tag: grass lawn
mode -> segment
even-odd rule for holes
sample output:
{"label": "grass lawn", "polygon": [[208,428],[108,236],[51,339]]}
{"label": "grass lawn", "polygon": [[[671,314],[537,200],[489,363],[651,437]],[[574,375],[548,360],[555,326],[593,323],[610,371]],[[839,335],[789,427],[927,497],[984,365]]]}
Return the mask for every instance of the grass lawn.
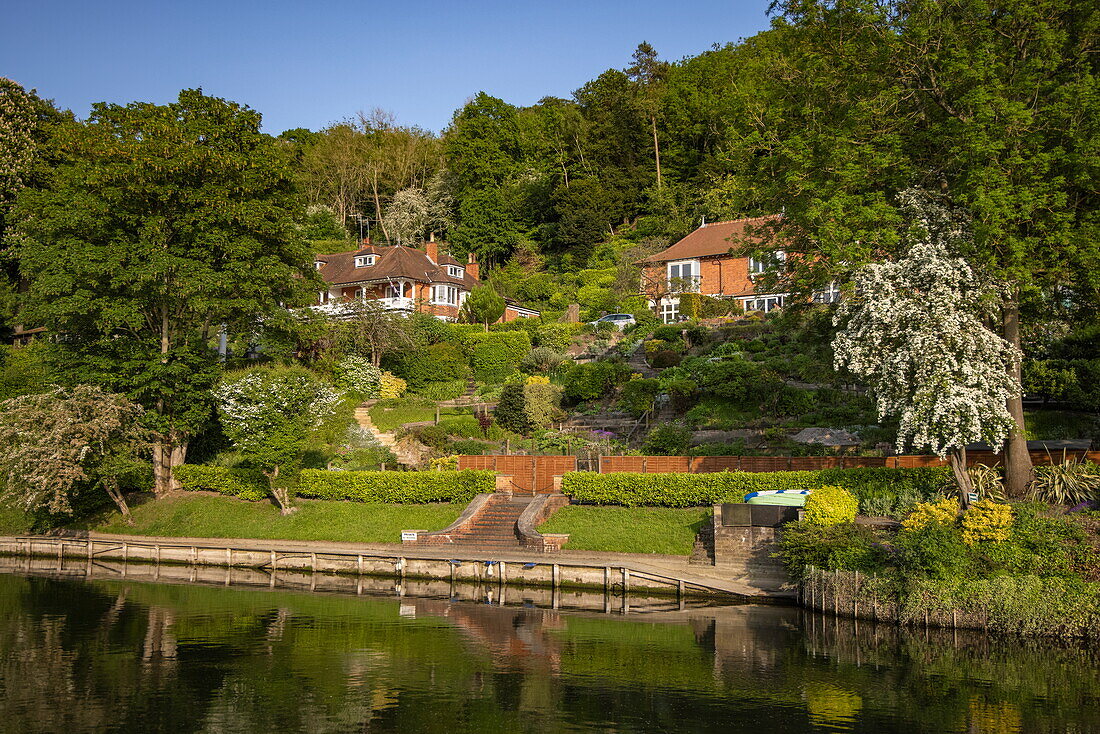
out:
{"label": "grass lawn", "polygon": [[229,497],[205,495],[186,495],[147,501],[132,508],[135,526],[125,526],[119,513],[113,512],[83,526],[87,529],[102,532],[179,537],[244,538],[300,540],[323,540],[347,542],[400,542],[400,531],[410,529],[439,530],[453,522],[464,508],[464,504],[437,503],[420,505],[370,504],[346,501],[296,500],[299,510],[290,516],[281,516],[277,508],[267,501],[249,502]]}
{"label": "grass lawn", "polygon": [[545,523],[538,528],[539,532],[571,534],[564,549],[577,550],[684,555],[691,554],[696,533],[711,518],[710,508],[631,508],[611,506],[568,506],[558,511]]}
{"label": "grass lawn", "polygon": [[[390,432],[404,424],[435,420],[436,406],[434,402],[421,398],[399,398],[380,401],[370,408],[370,414],[371,420],[377,428],[385,432]],[[471,413],[468,408],[442,407],[440,411],[441,419],[445,416],[454,416]]]}

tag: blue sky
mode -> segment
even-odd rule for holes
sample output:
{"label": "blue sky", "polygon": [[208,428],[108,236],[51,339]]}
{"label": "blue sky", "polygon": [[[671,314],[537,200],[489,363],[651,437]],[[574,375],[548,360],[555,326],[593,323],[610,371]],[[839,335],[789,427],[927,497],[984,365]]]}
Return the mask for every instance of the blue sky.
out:
{"label": "blue sky", "polygon": [[208,93],[245,103],[264,114],[264,130],[274,133],[293,127],[317,128],[376,106],[390,111],[403,123],[438,131],[448,123],[454,110],[480,90],[524,106],[548,95],[567,97],[574,89],[606,69],[626,67],[637,43],[647,39],[665,59],[674,60],[766,29],[768,0],[707,0],[611,2],[566,0],[458,2],[356,2],[345,0],[308,2],[235,0],[120,1],[113,0],[3,0],[5,33],[0,49],[0,72],[85,117],[93,102],[170,101],[181,88],[200,86]]}

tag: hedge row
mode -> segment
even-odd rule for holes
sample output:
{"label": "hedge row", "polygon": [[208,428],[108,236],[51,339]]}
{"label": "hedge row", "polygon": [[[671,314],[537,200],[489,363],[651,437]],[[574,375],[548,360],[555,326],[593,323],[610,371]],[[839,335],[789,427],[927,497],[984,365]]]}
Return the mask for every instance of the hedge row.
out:
{"label": "hedge row", "polygon": [[307,470],[301,471],[295,494],[299,496],[331,500],[347,500],[376,503],[401,503],[412,504],[436,502],[468,502],[480,493],[492,493],[495,487],[494,472],[473,470],[417,472],[341,471]]}
{"label": "hedge row", "polygon": [[578,503],[606,505],[683,507],[705,506],[723,502],[740,502],[746,494],[757,491],[789,489],[811,489],[827,485],[841,486],[855,494],[864,513],[865,497],[882,505],[893,504],[891,511],[900,506],[937,497],[947,477],[946,470],[939,468],[896,469],[887,468],[850,469],[831,469],[815,471],[687,473],[617,473],[573,472],[563,476],[562,491]]}
{"label": "hedge row", "polygon": [[213,491],[251,501],[263,500],[269,493],[269,485],[265,476],[259,470],[234,469],[218,466],[184,464],[173,467],[173,475],[185,491]]}

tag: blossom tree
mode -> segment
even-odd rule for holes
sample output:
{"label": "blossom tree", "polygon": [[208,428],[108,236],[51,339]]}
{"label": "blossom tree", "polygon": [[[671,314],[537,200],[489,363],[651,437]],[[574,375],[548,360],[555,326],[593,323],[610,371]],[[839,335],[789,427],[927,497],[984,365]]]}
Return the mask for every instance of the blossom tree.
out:
{"label": "blossom tree", "polygon": [[328,418],[333,416],[341,395],[304,368],[265,369],[260,368],[229,376],[216,387],[213,393],[223,429],[233,446],[242,453],[247,462],[263,471],[268,480],[271,493],[284,515],[293,512],[286,475],[299,469],[310,441]]}
{"label": "blossom tree", "polygon": [[964,496],[973,488],[966,470],[965,446],[981,440],[1000,451],[1014,423],[1005,402],[1019,393],[1009,369],[1020,357],[1018,350],[987,327],[986,312],[995,305],[996,286],[980,276],[964,259],[950,255],[949,245],[965,236],[965,229],[934,205],[910,196],[910,202],[918,211],[917,239],[904,256],[895,261],[866,265],[855,273],[855,294],[839,306],[834,323],[842,327],[833,341],[836,367],[845,368],[868,384],[881,418],[895,415],[899,420],[897,447],[900,452],[907,444],[949,459],[956,480]]}

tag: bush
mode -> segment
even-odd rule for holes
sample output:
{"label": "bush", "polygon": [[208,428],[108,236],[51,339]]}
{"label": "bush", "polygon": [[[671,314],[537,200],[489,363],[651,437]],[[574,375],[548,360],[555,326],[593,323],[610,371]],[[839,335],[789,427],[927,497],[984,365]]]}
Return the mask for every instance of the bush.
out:
{"label": "bush", "polygon": [[429,400],[437,402],[442,401],[455,400],[464,394],[467,389],[469,384],[466,380],[461,379],[444,382],[433,382],[425,385],[416,391],[416,394]]}
{"label": "bush", "polygon": [[1100,497],[1100,469],[1093,463],[1070,460],[1056,465],[1035,467],[1035,478],[1029,488],[1030,498],[1049,504],[1065,504],[1074,505]]}
{"label": "bush", "polygon": [[650,361],[651,366],[657,369],[661,369],[678,366],[681,362],[681,358],[680,354],[674,351],[666,349],[662,349],[655,354]]}
{"label": "bush", "polygon": [[540,347],[535,348],[526,356],[521,364],[521,369],[528,373],[548,373],[552,372],[560,366],[568,358],[565,354],[546,347]]}
{"label": "bush", "polygon": [[524,410],[524,398],[523,383],[511,382],[503,386],[493,414],[496,423],[507,430],[525,434],[527,426]]}
{"label": "bush", "polygon": [[959,507],[957,500],[946,498],[937,502],[918,503],[904,520],[902,524],[904,529],[913,531],[920,530],[930,525],[952,526],[956,523]]}
{"label": "bush", "polygon": [[1002,542],[1008,540],[1013,522],[1013,515],[1012,508],[1006,504],[1001,504],[988,500],[978,500],[963,514],[962,523],[963,537],[968,546],[983,542]]}
{"label": "bush", "polygon": [[852,494],[842,487],[831,485],[827,485],[813,490],[807,499],[805,505],[805,521],[811,525],[828,526],[850,523],[855,519],[858,509],[858,501]]}
{"label": "bush", "polygon": [[173,467],[173,475],[185,491],[212,491],[250,501],[264,500],[269,494],[269,487],[267,479],[261,471],[253,469],[243,469],[204,465],[183,464]]}
{"label": "bush", "polygon": [[416,391],[431,383],[465,380],[470,376],[470,369],[465,357],[456,345],[444,342],[404,352],[398,362],[398,369],[412,390]]}
{"label": "bush", "polygon": [[873,468],[869,469],[831,469],[816,471],[684,473],[607,473],[575,472],[564,475],[563,492],[580,502],[595,504],[620,504],[628,506],[661,506],[680,507],[709,505],[719,502],[741,502],[746,494],[757,491],[787,489],[814,489],[828,484],[843,487],[857,497],[870,490],[881,492],[883,487],[893,487],[897,492],[919,497],[926,492],[933,496],[944,472],[940,469],[908,469]]}
{"label": "bush", "polygon": [[466,336],[463,343],[470,356],[470,362],[476,379],[486,382],[501,382],[510,374],[516,370],[531,350],[531,340],[527,331],[514,331],[473,333]]}
{"label": "bush", "polygon": [[825,526],[804,521],[785,524],[779,538],[779,553],[792,577],[799,577],[808,565],[829,570],[846,570],[872,572],[879,568],[887,555],[882,546],[875,543],[875,537],[871,528],[850,523]]}
{"label": "bush", "polygon": [[357,355],[349,355],[340,361],[334,368],[334,376],[336,384],[341,387],[359,394],[366,398],[376,397],[378,393],[382,371],[367,359]]}
{"label": "bush", "polygon": [[415,472],[362,472],[311,470],[301,471],[296,492],[297,496],[333,500],[348,500],[361,502],[419,504],[433,502],[469,502],[478,493],[492,493],[495,488],[495,476],[493,472],[472,470]]}
{"label": "bush", "polygon": [[562,417],[561,405],[562,388],[536,378],[529,378],[525,383],[515,382],[506,384],[503,388],[494,415],[498,424],[505,429],[526,435],[532,432],[549,426],[552,422]]}
{"label": "bush", "polygon": [[448,447],[449,441],[449,437],[446,429],[438,425],[431,425],[427,426],[419,426],[412,429],[411,433],[418,441],[426,446],[442,451]]}
{"label": "bush", "polygon": [[691,431],[686,427],[679,424],[670,423],[658,426],[649,432],[642,447],[643,452],[654,455],[684,455],[689,449],[692,437]]}
{"label": "bush", "polygon": [[605,361],[598,361],[585,364],[575,364],[564,375],[563,396],[570,401],[577,402],[585,400],[594,400],[604,396],[616,385],[623,381],[629,375],[629,368],[617,362]]}
{"label": "bush", "polygon": [[403,379],[399,378],[388,372],[383,371],[380,377],[379,382],[378,398],[383,400],[398,398],[405,394],[407,384]]}
{"label": "bush", "polygon": [[898,566],[904,571],[939,579],[972,577],[977,569],[974,563],[969,549],[957,527],[932,522],[917,530],[904,530],[898,533],[895,543],[898,550]]}
{"label": "bush", "polygon": [[660,380],[652,379],[633,379],[624,384],[620,397],[620,402],[624,408],[636,415],[640,415],[653,408],[655,398],[660,392]]}
{"label": "bush", "polygon": [[540,325],[535,334],[534,343],[539,348],[547,349],[553,352],[563,352],[568,349],[574,337],[580,333],[583,328],[584,324],[554,323]]}

